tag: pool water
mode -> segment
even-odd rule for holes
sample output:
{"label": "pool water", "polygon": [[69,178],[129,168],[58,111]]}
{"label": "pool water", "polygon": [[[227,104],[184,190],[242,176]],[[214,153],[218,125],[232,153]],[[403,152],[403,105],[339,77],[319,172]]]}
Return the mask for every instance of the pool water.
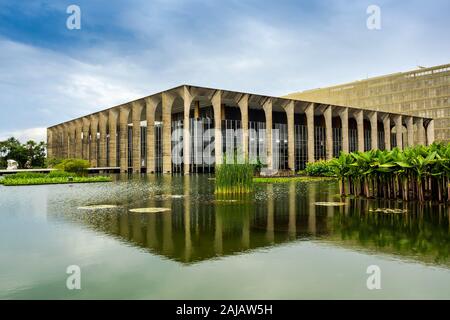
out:
{"label": "pool water", "polygon": [[[188,176],[118,176],[110,183],[9,187],[0,186],[0,299],[317,299],[450,299],[449,218],[450,208],[444,205],[411,203],[383,200],[339,199],[337,182],[294,182],[283,184],[257,184],[254,194],[244,197],[214,197],[214,181],[207,175]],[[65,284],[68,278],[67,267],[79,265],[81,289],[69,290]],[[379,267],[380,289],[369,290],[367,268],[374,265]],[[159,212],[130,212],[141,208],[165,208],[171,210]],[[396,213],[375,212],[394,208]]]}

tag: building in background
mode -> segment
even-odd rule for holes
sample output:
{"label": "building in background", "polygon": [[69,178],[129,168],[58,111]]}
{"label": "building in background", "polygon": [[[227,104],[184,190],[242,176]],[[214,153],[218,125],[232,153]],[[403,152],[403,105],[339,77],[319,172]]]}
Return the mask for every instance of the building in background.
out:
{"label": "building in background", "polygon": [[428,68],[421,68],[417,70],[372,78],[334,86],[289,94],[286,98],[310,101],[320,103],[342,105],[371,110],[400,113],[419,117],[434,118],[435,139],[439,141],[450,142],[450,64]]}
{"label": "building in background", "polygon": [[396,146],[400,148],[417,144],[431,144],[434,140],[434,120],[425,117],[351,107],[341,105],[315,102],[194,86],[183,85],[174,88],[47,128],[48,156],[58,158],[82,158],[90,161],[92,168],[117,169],[121,172],[180,173],[213,172],[215,164],[223,163],[225,154],[238,154],[251,161],[261,160],[269,169],[282,170],[302,170],[306,163],[338,156],[340,152],[364,151],[372,149],[390,149]]}

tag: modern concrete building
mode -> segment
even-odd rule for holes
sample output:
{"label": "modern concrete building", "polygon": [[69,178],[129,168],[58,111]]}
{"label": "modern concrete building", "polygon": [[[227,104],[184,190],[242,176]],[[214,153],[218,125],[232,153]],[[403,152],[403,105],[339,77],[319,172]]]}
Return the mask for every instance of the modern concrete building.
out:
{"label": "modern concrete building", "polygon": [[389,112],[395,112],[413,116],[431,118],[435,119],[434,123],[436,140],[450,143],[450,64],[424,68],[408,72],[397,73],[339,85],[289,94],[287,98],[311,101],[318,103],[333,104],[349,106],[370,110]]}
{"label": "modern concrete building", "polygon": [[429,118],[308,101],[201,87],[184,85],[47,128],[48,156],[59,158],[81,158],[89,160],[92,167],[116,169],[122,172],[175,173],[213,172],[215,163],[223,163],[225,154],[238,154],[251,161],[259,160],[271,168],[285,170],[296,170],[304,168],[307,162],[335,157],[342,150],[346,152],[358,150],[402,148],[413,144],[428,144],[434,141],[434,121]]}

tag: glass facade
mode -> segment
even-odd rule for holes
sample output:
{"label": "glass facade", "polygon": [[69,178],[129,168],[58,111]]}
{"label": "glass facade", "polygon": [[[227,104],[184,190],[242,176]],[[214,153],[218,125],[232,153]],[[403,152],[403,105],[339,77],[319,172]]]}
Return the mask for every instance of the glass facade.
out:
{"label": "glass facade", "polygon": [[386,149],[385,142],[385,135],[384,130],[379,130],[378,133],[378,147],[380,150],[384,150]]}
{"label": "glass facade", "polygon": [[314,142],[315,146],[315,150],[314,157],[315,155],[315,160],[325,160],[326,158],[326,128],[324,127],[316,126],[314,127],[315,137]]}
{"label": "glass facade", "polygon": [[307,151],[308,146],[307,127],[303,125],[295,125],[295,170],[304,170],[306,166],[308,153],[308,149]]}
{"label": "glass facade", "polygon": [[358,150],[358,143],[357,130],[355,129],[349,129],[349,152],[354,152]]}
{"label": "glass facade", "polygon": [[340,153],[342,149],[342,128],[334,128],[332,129],[333,133],[333,157],[339,157]]}
{"label": "glass facade", "polygon": [[273,167],[274,169],[278,168],[280,170],[284,170],[288,169],[288,138],[287,125],[285,124],[275,123],[272,133],[273,141]]}
{"label": "glass facade", "polygon": [[366,151],[371,150],[371,129],[367,130],[364,130],[364,150]]}

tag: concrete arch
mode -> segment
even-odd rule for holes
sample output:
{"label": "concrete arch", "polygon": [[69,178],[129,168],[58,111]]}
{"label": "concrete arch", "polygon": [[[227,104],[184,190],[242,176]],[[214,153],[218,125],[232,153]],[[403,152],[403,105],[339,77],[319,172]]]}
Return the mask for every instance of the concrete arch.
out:
{"label": "concrete arch", "polygon": [[83,133],[82,140],[82,158],[89,161],[90,157],[90,149],[89,145],[90,145],[89,141],[90,133],[90,118],[85,116],[82,120],[82,135]]}
{"label": "concrete arch", "polygon": [[120,172],[124,173],[128,172],[129,165],[128,164],[128,150],[129,146],[128,139],[128,126],[130,117],[131,109],[130,105],[126,104],[118,107],[119,113],[119,147],[120,145],[119,154],[119,158]]}
{"label": "concrete arch", "polygon": [[98,114],[94,114],[90,116],[90,137],[89,141],[90,145],[90,155],[89,160],[91,164],[92,167],[98,167],[98,162],[99,158],[98,154],[99,134],[99,116]]}
{"label": "concrete arch", "polygon": [[[162,113],[162,100],[161,95],[155,95],[145,99],[146,127],[147,125],[146,138],[147,143],[146,152],[146,167],[147,173],[156,173],[156,159],[157,155],[156,146],[156,140],[155,138],[156,134],[155,130],[156,130],[155,121],[161,121]],[[157,113],[159,109],[159,118],[158,120]]]}

